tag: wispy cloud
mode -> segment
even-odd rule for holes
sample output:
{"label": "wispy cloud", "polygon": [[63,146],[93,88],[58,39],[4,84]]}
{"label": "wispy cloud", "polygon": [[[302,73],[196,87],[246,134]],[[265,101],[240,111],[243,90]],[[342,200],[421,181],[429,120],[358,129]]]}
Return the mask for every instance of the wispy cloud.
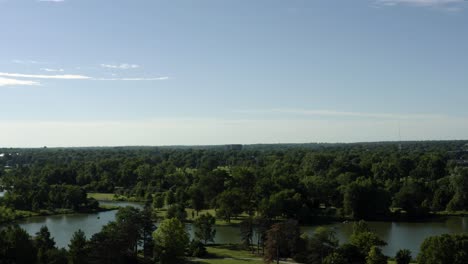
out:
{"label": "wispy cloud", "polygon": [[376,0],[376,3],[381,5],[388,6],[407,5],[423,7],[435,7],[447,9],[452,10],[454,10],[458,8],[462,8],[467,2],[466,0]]}
{"label": "wispy cloud", "polygon": [[10,73],[0,72],[0,76],[6,77],[19,78],[43,79],[56,79],[75,80],[92,79],[91,77],[82,75],[67,74],[63,75],[50,75],[30,74]]}
{"label": "wispy cloud", "polygon": [[64,72],[64,69],[59,69],[45,68],[41,68],[41,70],[48,72]]}
{"label": "wispy cloud", "polygon": [[108,81],[154,81],[167,80],[170,78],[167,76],[162,76],[162,77],[144,78],[96,78],[93,80]]}
{"label": "wispy cloud", "polygon": [[4,78],[0,77],[0,87],[7,86],[33,86],[40,85],[40,83],[36,81],[22,80],[13,79],[9,78]]}
{"label": "wispy cloud", "polygon": [[131,69],[135,69],[140,67],[139,65],[135,64],[122,63],[120,64],[101,64],[100,66],[104,68],[117,69],[124,69],[122,70]]}
{"label": "wispy cloud", "polygon": [[[0,77],[3,81],[4,85],[2,86],[11,85],[36,85],[40,83],[36,81],[25,81],[13,79],[9,79],[12,78],[39,79],[48,79],[71,80],[83,80],[106,81],[159,81],[168,80],[169,78],[168,76],[152,77],[134,77],[128,78],[130,77],[116,78],[97,78],[84,75],[72,74],[53,75],[33,74],[12,73],[0,72]],[[1,78],[6,77],[8,78]]]}
{"label": "wispy cloud", "polygon": [[41,64],[43,63],[38,61],[32,60],[22,60],[16,59],[11,61],[13,62],[11,63],[20,64]]}
{"label": "wispy cloud", "polygon": [[389,119],[426,119],[443,118],[443,115],[429,114],[406,114],[384,113],[377,113],[359,112],[345,111],[323,110],[294,109],[263,109],[258,110],[240,110],[234,111],[238,113],[253,114],[287,114],[292,115],[315,116],[340,117],[370,118]]}

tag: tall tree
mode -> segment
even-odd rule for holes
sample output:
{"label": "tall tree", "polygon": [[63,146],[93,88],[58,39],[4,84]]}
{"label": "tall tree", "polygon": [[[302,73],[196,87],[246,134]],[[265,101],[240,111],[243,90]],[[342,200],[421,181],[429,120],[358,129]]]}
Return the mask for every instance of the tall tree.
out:
{"label": "tall tree", "polygon": [[34,239],[35,245],[38,250],[37,257],[38,255],[38,263],[41,264],[46,264],[50,262],[49,253],[49,252],[55,248],[55,242],[46,226],[41,226],[40,231],[36,233],[36,235]]}
{"label": "tall tree", "polygon": [[380,248],[373,246],[372,246],[366,258],[366,264],[387,264],[387,259],[389,259],[385,256],[383,254]]}
{"label": "tall tree", "polygon": [[398,251],[397,252],[395,258],[396,264],[409,264],[411,261],[412,260],[411,251],[407,249],[402,249]]}
{"label": "tall tree", "polygon": [[184,224],[176,218],[168,219],[162,221],[157,230],[153,233],[153,237],[155,242],[155,250],[156,258],[159,259],[160,263],[165,264],[180,263],[182,259],[189,244],[189,236],[185,229]]}
{"label": "tall tree", "polygon": [[84,233],[80,228],[79,230],[74,233],[70,241],[69,248],[68,253],[69,251],[69,260],[70,264],[83,264],[88,263],[88,258],[89,250],[86,237]]}
{"label": "tall tree", "polygon": [[208,214],[203,214],[197,218],[194,223],[195,233],[195,237],[200,240],[206,245],[209,242],[214,242],[214,238],[216,234],[216,229],[214,229],[214,227],[216,220],[212,215]]}

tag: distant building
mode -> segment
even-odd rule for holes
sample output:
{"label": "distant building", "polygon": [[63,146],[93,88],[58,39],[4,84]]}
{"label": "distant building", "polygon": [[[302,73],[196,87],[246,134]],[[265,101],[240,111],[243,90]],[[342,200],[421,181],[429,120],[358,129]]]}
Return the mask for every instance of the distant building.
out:
{"label": "distant building", "polygon": [[239,151],[243,149],[243,145],[239,144],[228,144],[230,145],[225,145],[225,150],[230,151],[230,150],[234,150]]}

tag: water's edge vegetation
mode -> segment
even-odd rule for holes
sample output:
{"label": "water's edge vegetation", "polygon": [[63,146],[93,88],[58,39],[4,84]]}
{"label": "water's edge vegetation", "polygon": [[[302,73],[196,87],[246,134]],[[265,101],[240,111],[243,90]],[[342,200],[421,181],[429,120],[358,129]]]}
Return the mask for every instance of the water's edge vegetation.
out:
{"label": "water's edge vegetation", "polygon": [[[400,148],[392,143],[273,145],[247,146],[237,149],[218,147],[159,148],[155,147],[39,149],[0,149],[0,185],[5,191],[0,199],[0,223],[10,223],[21,218],[42,215],[97,212],[117,209],[108,205],[100,206],[98,201],[139,201],[145,204],[144,210],[128,208],[118,210],[115,220],[105,225],[101,231],[81,243],[89,246],[95,262],[106,261],[101,254],[116,248],[122,251],[114,254],[128,261],[150,261],[169,262],[182,256],[206,254],[205,249],[210,240],[211,228],[224,225],[237,226],[240,230],[244,247],[262,246],[262,258],[268,263],[279,257],[306,263],[325,263],[326,258],[333,258],[330,263],[339,263],[340,259],[349,263],[360,263],[385,260],[381,248],[385,243],[370,230],[354,230],[349,243],[339,245],[332,231],[325,229],[309,237],[302,237],[298,225],[319,225],[337,221],[367,220],[378,221],[431,221],[451,215],[464,216],[468,209],[468,170],[465,166],[468,155],[467,143],[463,141],[444,141],[440,142],[404,142]],[[176,240],[185,249],[176,248],[169,256],[163,243],[176,238],[163,233],[165,225],[168,233],[173,233],[186,221],[201,229],[196,240],[186,242],[184,230]],[[35,241],[31,247],[38,251],[37,259],[50,250],[59,257],[72,253],[51,247],[42,252]],[[5,238],[24,231],[8,224],[2,231]],[[448,241],[455,247],[466,237],[454,235],[439,238]],[[31,240],[51,240],[49,231],[44,229]],[[318,244],[327,244],[327,248],[317,248],[317,239],[326,239]],[[268,237],[269,232],[275,232],[275,239]],[[419,263],[430,263],[419,257]],[[253,233],[261,234],[253,241]],[[340,251],[345,244],[349,251]],[[419,255],[424,256],[424,244]],[[123,233],[117,237],[112,232]],[[14,243],[7,239],[5,244]]]}

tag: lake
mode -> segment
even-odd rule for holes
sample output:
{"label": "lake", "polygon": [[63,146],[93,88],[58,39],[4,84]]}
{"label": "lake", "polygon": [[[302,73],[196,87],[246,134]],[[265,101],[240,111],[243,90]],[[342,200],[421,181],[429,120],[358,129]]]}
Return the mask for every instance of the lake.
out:
{"label": "lake", "polygon": [[[408,222],[368,222],[371,229],[376,233],[389,244],[382,249],[386,255],[393,256],[400,249],[404,248],[409,249],[413,252],[413,256],[416,256],[420,245],[426,237],[436,235],[447,233],[468,233],[468,217],[447,217],[429,222],[412,223]],[[67,247],[73,233],[79,229],[83,230],[88,238],[101,230],[102,226],[115,219],[116,210],[89,214],[77,214],[50,216],[31,217],[20,221],[19,225],[26,230],[29,234],[34,235],[44,225],[48,227],[55,240],[58,247]],[[240,232],[238,227],[230,226],[218,226],[215,239],[215,243],[240,243]],[[333,223],[326,226],[334,229],[341,243],[346,242],[352,231],[352,222],[348,223]],[[142,204],[127,202],[99,202],[102,204],[109,204],[121,206],[133,206],[141,208]],[[301,231],[310,234],[318,227],[317,226],[302,226]],[[187,229],[191,236],[193,236],[193,231],[190,224],[187,224]]]}

